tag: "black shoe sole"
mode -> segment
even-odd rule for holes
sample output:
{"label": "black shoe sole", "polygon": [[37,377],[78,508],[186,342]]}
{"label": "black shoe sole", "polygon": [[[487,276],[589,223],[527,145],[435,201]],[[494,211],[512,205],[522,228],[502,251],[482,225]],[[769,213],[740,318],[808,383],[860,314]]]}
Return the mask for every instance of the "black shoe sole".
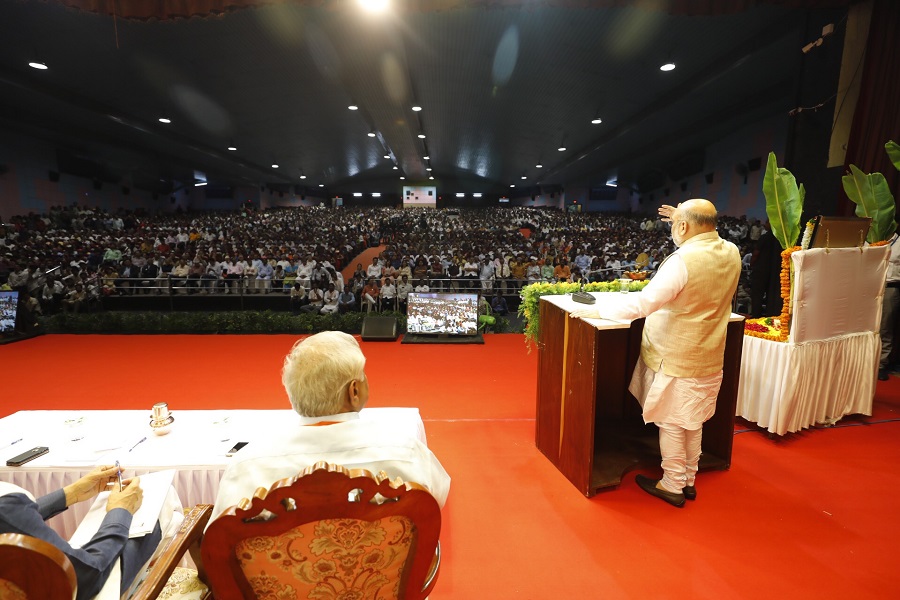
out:
{"label": "black shoe sole", "polygon": [[685,494],[676,494],[662,490],[656,487],[658,480],[653,480],[645,476],[638,474],[635,479],[638,486],[650,495],[657,497],[671,505],[679,508],[683,508],[685,503]]}

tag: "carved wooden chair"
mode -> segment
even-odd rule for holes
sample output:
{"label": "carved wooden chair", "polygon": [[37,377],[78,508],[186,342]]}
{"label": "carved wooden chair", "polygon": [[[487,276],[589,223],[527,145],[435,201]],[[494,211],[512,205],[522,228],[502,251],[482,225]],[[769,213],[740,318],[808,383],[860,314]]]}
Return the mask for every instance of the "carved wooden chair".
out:
{"label": "carved wooden chair", "polygon": [[268,490],[258,488],[252,500],[244,499],[238,506],[230,508],[210,524],[201,543],[202,566],[216,600],[235,600],[260,597],[308,599],[339,598],[418,600],[426,597],[435,584],[440,563],[439,538],[441,520],[440,507],[432,495],[416,483],[391,482],[383,472],[376,476],[365,470],[348,470],[340,466],[320,462],[294,477],[278,481]]}
{"label": "carved wooden chair", "polygon": [[[77,583],[74,568],[63,552],[43,540],[19,534],[0,534],[0,600],[72,600],[77,594]],[[149,600],[157,597],[174,571],[184,553],[192,547],[199,557],[199,541],[213,508],[209,505],[199,505],[188,511],[177,534],[169,539],[151,561],[144,573],[139,575],[134,586],[125,595],[132,600]]]}

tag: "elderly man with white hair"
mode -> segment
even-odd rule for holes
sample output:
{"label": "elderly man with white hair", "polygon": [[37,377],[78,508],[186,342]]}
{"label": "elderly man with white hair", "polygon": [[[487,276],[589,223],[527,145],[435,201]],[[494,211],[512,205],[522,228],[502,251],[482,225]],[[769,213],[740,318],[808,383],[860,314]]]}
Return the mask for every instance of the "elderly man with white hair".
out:
{"label": "elderly man with white hair", "polygon": [[251,498],[258,487],[268,488],[277,480],[298,475],[301,470],[320,461],[338,464],[350,469],[361,468],[376,473],[383,470],[389,477],[420,484],[430,491],[442,507],[447,500],[450,478],[438,460],[422,441],[410,435],[408,429],[384,420],[360,419],[359,414],[369,399],[369,385],[365,370],[366,359],[355,339],[346,333],[327,330],[298,341],[284,360],[282,383],[300,419],[296,426],[275,432],[263,442],[253,442],[235,456],[223,475],[212,514],[213,519],[243,498]]}

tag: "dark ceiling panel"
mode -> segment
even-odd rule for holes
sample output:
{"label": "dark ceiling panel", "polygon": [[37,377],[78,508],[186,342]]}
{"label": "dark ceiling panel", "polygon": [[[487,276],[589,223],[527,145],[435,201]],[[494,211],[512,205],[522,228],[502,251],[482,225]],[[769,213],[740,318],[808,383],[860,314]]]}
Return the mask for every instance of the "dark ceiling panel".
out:
{"label": "dark ceiling panel", "polygon": [[[569,8],[570,2],[518,6],[452,8],[436,12],[417,2],[417,10],[374,18],[348,9],[353,3],[308,8],[292,3],[242,10],[211,19],[136,22],[66,9],[54,2],[0,0],[0,123],[80,151],[119,157],[118,170],[145,178],[187,176],[197,168],[221,184],[265,183],[395,192],[405,183],[448,182],[484,192],[527,186],[603,181],[609,172],[635,173],[666,164],[691,149],[701,148],[745,124],[784,109],[795,91],[789,83],[799,67],[803,10],[768,4],[717,16],[688,16],[643,9],[639,3],[609,2],[606,8]],[[52,67],[42,73],[26,67],[36,54]],[[663,74],[658,65],[671,57],[679,68]],[[174,121],[169,127],[155,121],[163,112]],[[411,111],[413,102],[424,106],[421,113]],[[598,114],[603,124],[589,123]],[[224,149],[233,142],[238,152]]]}

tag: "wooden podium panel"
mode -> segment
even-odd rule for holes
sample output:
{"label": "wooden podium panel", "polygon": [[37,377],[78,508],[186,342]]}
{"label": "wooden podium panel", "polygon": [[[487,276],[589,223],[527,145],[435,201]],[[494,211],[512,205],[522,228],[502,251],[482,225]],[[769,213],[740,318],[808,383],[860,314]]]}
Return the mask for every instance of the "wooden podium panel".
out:
{"label": "wooden podium panel", "polygon": [[[628,471],[638,466],[659,466],[658,430],[654,424],[643,424],[640,405],[627,389],[636,363],[639,358],[643,319],[624,325],[601,329],[584,320],[569,318],[567,311],[552,302],[542,301],[540,305],[541,333],[538,345],[538,381],[536,419],[536,446],[585,496],[592,496],[600,490],[617,486]],[[743,337],[743,320],[734,320],[728,324],[722,383],[714,416],[704,424],[700,470],[726,469],[730,466],[733,440],[733,431]]]}

